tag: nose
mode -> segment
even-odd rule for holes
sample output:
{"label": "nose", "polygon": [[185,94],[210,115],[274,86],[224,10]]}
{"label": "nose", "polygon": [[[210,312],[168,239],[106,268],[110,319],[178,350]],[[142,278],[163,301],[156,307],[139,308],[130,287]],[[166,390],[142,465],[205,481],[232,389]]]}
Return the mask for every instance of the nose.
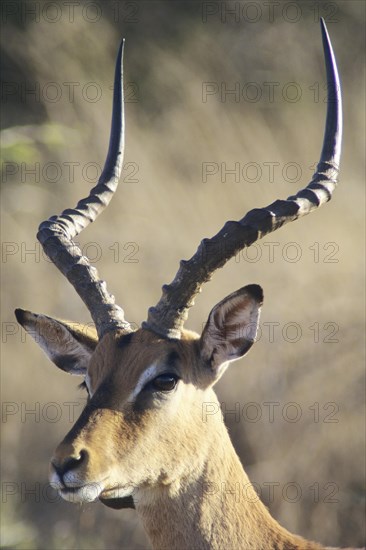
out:
{"label": "nose", "polygon": [[65,485],[64,480],[64,476],[71,471],[76,470],[83,466],[87,463],[89,455],[87,450],[85,449],[76,450],[76,448],[68,451],[60,446],[56,451],[54,456],[51,461],[51,467],[57,474],[59,478],[63,485]]}

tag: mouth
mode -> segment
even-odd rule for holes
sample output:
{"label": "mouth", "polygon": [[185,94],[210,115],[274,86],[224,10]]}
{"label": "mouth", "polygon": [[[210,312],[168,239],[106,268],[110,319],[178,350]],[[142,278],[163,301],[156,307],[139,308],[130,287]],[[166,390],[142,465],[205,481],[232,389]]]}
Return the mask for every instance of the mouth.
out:
{"label": "mouth", "polygon": [[133,499],[132,500],[133,487],[120,487],[104,488],[104,484],[100,483],[86,483],[88,484],[69,486],[57,487],[57,489],[62,498],[67,501],[73,503],[89,503],[97,501],[99,499],[105,505],[115,509],[126,508],[134,508]]}
{"label": "mouth", "polygon": [[85,485],[73,487],[67,487],[59,488],[58,490],[63,499],[67,501],[76,503],[89,502],[93,502],[97,500],[102,491],[102,487],[98,484],[85,484]]}

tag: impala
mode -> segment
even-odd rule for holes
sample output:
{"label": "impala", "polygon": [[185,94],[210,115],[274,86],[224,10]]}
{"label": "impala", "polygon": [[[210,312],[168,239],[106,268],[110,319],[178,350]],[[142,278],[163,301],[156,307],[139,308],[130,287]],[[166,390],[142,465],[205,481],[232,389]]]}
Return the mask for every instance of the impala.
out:
{"label": "impala", "polygon": [[[203,416],[206,405],[219,407],[213,387],[231,362],[245,355],[255,341],[263,295],[261,287],[253,283],[232,293],[213,307],[201,336],[183,328],[188,312],[203,284],[238,251],[287,223],[309,213],[329,200],[337,183],[341,148],[342,119],[340,87],[335,58],[323,20],[321,26],[328,85],[328,100],[325,135],[319,164],[310,184],[286,200],[279,200],[264,208],[251,210],[241,221],[228,221],[214,238],[203,240],[190,260],[182,262],[172,283],[163,287],[162,295],[156,306],[149,309],[147,317],[139,329],[133,329],[96,271],[72,240],[106,208],[116,190],[123,163],[124,123],[122,66],[123,42],[120,47],[116,64],[110,144],[104,168],[98,183],[75,207],[42,223],[37,236],[48,256],[71,283],[88,308],[96,329],[18,309],[16,315],[19,322],[35,339],[51,360],[62,370],[83,377],[88,399],[80,418],[56,449],[50,463],[50,481],[65,500],[82,503],[98,500],[112,508],[135,507],[154,548],[261,550],[319,549],[323,547],[292,534],[278,524],[258,498],[235,452],[220,414]],[[246,487],[242,498],[238,499],[227,489],[235,486]]]}

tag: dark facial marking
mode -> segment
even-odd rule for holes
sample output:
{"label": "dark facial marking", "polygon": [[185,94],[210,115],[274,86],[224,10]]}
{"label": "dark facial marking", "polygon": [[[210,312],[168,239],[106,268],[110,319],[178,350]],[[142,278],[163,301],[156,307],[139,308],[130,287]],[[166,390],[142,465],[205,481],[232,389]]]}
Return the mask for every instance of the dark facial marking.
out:
{"label": "dark facial marking", "polygon": [[171,351],[167,357],[166,362],[167,366],[172,367],[174,367],[178,361],[179,359],[179,355],[177,351],[173,350],[174,351]]}
{"label": "dark facial marking", "polygon": [[125,335],[121,336],[117,344],[120,349],[123,348],[127,347],[131,342],[133,335],[133,333],[132,332]]}

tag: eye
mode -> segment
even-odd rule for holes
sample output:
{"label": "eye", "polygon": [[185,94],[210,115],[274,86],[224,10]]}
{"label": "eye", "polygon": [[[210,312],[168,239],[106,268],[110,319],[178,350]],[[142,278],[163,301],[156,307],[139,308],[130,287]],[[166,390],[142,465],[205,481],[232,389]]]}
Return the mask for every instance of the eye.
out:
{"label": "eye", "polygon": [[152,389],[156,391],[165,392],[169,392],[175,389],[178,381],[178,377],[174,374],[169,373],[165,373],[158,376],[153,380],[152,380],[150,384]]}

